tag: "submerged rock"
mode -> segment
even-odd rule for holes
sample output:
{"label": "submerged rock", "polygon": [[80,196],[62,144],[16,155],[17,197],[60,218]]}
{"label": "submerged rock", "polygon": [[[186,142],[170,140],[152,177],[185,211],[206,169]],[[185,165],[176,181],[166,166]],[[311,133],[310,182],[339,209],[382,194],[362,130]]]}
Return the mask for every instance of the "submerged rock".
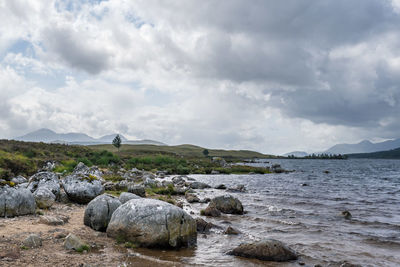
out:
{"label": "submerged rock", "polygon": [[248,243],[242,244],[237,247],[227,254],[232,255],[239,256],[249,258],[255,258],[260,260],[269,261],[275,261],[279,262],[295,260],[297,259],[296,253],[281,242],[277,240],[271,239],[265,239],[260,241],[252,243]]}
{"label": "submerged rock", "polygon": [[47,209],[51,207],[54,203],[56,199],[56,196],[46,187],[39,187],[35,192],[33,195],[34,195],[35,201],[38,208],[43,209]]}
{"label": "submerged rock", "polygon": [[208,206],[206,209],[202,210],[201,210],[200,214],[204,216],[214,217],[218,217],[221,216],[221,212],[216,208],[212,206],[213,207]]}
{"label": "submerged rock", "polygon": [[120,200],[121,204],[123,204],[127,202],[132,199],[140,199],[141,197],[132,193],[127,192],[123,192],[119,197],[119,202]]}
{"label": "submerged rock", "polygon": [[203,218],[196,218],[196,222],[197,230],[198,233],[208,233],[210,229],[214,227],[215,225],[202,219]]}
{"label": "submerged rock", "polygon": [[211,188],[211,186],[205,183],[199,182],[193,182],[190,184],[190,188],[195,189],[200,189]]}
{"label": "submerged rock", "polygon": [[35,199],[31,191],[25,188],[14,188],[6,186],[4,187],[0,187],[0,217],[11,217],[31,214],[35,214],[36,206]]}
{"label": "submerged rock", "polygon": [[216,189],[223,190],[227,188],[224,184],[220,184],[214,187]]}
{"label": "submerged rock", "polygon": [[196,203],[200,202],[200,200],[197,195],[191,193],[187,193],[186,195],[185,193],[185,199],[186,199],[188,203],[194,203],[198,202]]}
{"label": "submerged rock", "polygon": [[85,210],[84,217],[84,224],[90,227],[95,230],[100,231],[106,231],[108,225],[110,220],[113,213],[122,203],[117,198],[107,194],[103,194],[90,201],[88,205]]}
{"label": "submerged rock", "polygon": [[236,187],[228,188],[227,191],[233,192],[237,192],[242,193],[246,192],[246,189],[244,185],[242,184],[238,185]]}
{"label": "submerged rock", "polygon": [[63,185],[64,189],[70,200],[81,204],[85,204],[89,202],[97,196],[102,194],[104,192],[104,188],[101,183],[95,176],[79,174],[73,174],[66,177],[63,181]]}
{"label": "submerged rock", "polygon": [[208,207],[212,208],[212,207],[217,209],[223,213],[230,214],[243,214],[243,207],[241,201],[236,198],[230,195],[223,195],[225,196],[221,196],[213,198],[210,202]]}
{"label": "submerged rock", "polygon": [[346,219],[351,219],[352,217],[352,215],[349,211],[345,210],[347,211],[344,211],[340,214]]}
{"label": "submerged rock", "polygon": [[195,246],[197,237],[195,220],[180,208],[162,201],[151,199],[133,199],[120,206],[113,214],[107,229],[107,235],[119,239],[131,242],[139,246],[148,247],[169,247],[174,248]]}
{"label": "submerged rock", "polygon": [[226,230],[225,229],[224,234],[231,235],[238,235],[242,233],[237,229],[233,227],[229,226],[228,226]]}

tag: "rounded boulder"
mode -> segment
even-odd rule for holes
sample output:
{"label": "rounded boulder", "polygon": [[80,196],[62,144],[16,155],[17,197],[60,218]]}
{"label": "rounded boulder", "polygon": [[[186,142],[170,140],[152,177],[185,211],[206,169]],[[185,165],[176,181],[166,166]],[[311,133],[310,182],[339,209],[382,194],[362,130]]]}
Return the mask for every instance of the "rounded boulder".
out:
{"label": "rounded boulder", "polygon": [[97,231],[106,231],[108,225],[110,221],[111,217],[114,212],[122,203],[115,197],[107,194],[103,194],[90,201],[85,210],[84,217],[84,224],[88,226]]}
{"label": "rounded boulder", "polygon": [[11,217],[18,216],[22,215],[35,214],[36,206],[35,200],[33,195],[31,191],[27,189],[23,188],[19,188],[17,189],[6,186],[4,187],[0,187],[0,217]]}
{"label": "rounded boulder", "polygon": [[77,174],[73,174],[66,177],[63,181],[63,187],[69,199],[74,202],[81,204],[85,204],[89,202],[96,197],[104,193],[104,188],[100,180],[95,177],[91,175]]}
{"label": "rounded boulder", "polygon": [[33,193],[37,207],[41,209],[47,209],[51,207],[54,204],[56,197],[47,187],[40,187]]}
{"label": "rounded boulder", "polygon": [[197,240],[196,222],[193,218],[180,208],[165,202],[153,199],[132,199],[119,207],[113,214],[107,229],[107,235],[117,239],[131,242],[139,246],[146,247],[164,247],[168,248],[191,247],[195,245]]}

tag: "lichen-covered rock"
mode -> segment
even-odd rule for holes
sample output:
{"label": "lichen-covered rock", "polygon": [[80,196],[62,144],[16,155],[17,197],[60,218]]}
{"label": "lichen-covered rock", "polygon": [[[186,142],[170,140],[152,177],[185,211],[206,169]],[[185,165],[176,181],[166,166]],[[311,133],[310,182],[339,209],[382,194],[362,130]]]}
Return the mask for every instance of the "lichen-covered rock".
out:
{"label": "lichen-covered rock", "polygon": [[220,196],[213,198],[209,204],[209,207],[214,207],[223,213],[230,214],[243,214],[243,207],[241,201],[236,198],[230,195],[223,195],[225,196]]}
{"label": "lichen-covered rock", "polygon": [[296,253],[281,242],[273,239],[265,239],[260,241],[252,243],[248,243],[242,244],[237,247],[227,254],[232,255],[239,256],[249,258],[255,258],[260,260],[269,261],[274,261],[281,262],[294,260],[298,259]]}
{"label": "lichen-covered rock", "polygon": [[36,191],[38,188],[45,187],[49,189],[56,197],[56,199],[59,195],[60,191],[60,182],[57,174],[56,174],[52,172],[42,171],[44,172],[39,172],[30,177],[29,181],[30,183],[28,188],[30,189],[32,193]]}
{"label": "lichen-covered rock", "polygon": [[34,214],[36,209],[36,205],[34,197],[31,191],[25,188],[14,188],[7,186],[3,186],[5,187],[0,187],[0,217],[11,217],[23,215]]}
{"label": "lichen-covered rock", "polygon": [[39,235],[35,234],[30,234],[23,242],[23,246],[27,247],[28,248],[36,248],[42,246],[42,240]]}
{"label": "lichen-covered rock", "polygon": [[84,217],[84,224],[90,227],[95,230],[100,231],[106,231],[108,225],[110,220],[113,213],[122,203],[115,197],[107,194],[103,194],[90,201],[85,210]]}
{"label": "lichen-covered rock", "polygon": [[133,199],[120,206],[113,214],[107,229],[107,235],[116,238],[131,242],[137,245],[145,247],[169,247],[173,248],[186,247],[190,247],[195,245],[197,240],[196,223],[193,218],[180,208],[162,201],[151,199]]}
{"label": "lichen-covered rock", "polygon": [[26,183],[29,181],[24,177],[20,175],[16,176],[18,177],[11,178],[13,179],[11,181],[16,185]]}
{"label": "lichen-covered rock", "polygon": [[41,209],[47,209],[51,207],[54,203],[56,198],[54,194],[46,187],[40,187],[33,193],[37,207]]}
{"label": "lichen-covered rock", "polygon": [[80,174],[88,176],[95,176],[98,180],[102,181],[103,172],[96,166],[88,167],[83,163],[81,162],[80,161],[74,169],[73,173],[76,174]]}
{"label": "lichen-covered rock", "polygon": [[128,187],[128,192],[139,196],[142,197],[146,197],[146,195],[145,188],[143,186],[137,185],[132,185]]}
{"label": "lichen-covered rock", "polygon": [[80,174],[73,174],[68,176],[63,180],[62,184],[65,191],[71,201],[76,202],[81,204],[85,204],[89,202],[97,196],[102,194],[104,192],[104,188],[100,180],[96,178],[96,176]]}
{"label": "lichen-covered rock", "polygon": [[127,202],[132,199],[140,199],[141,197],[132,193],[127,192],[123,192],[119,197],[119,202],[120,200],[121,204],[123,204]]}
{"label": "lichen-covered rock", "polygon": [[89,248],[89,246],[83,241],[78,237],[75,235],[70,233],[65,239],[64,244],[64,248],[71,250],[82,251],[86,249],[84,248]]}
{"label": "lichen-covered rock", "polygon": [[186,193],[185,195],[185,199],[186,199],[188,203],[196,203],[200,202],[200,200],[197,195],[196,195],[192,193]]}

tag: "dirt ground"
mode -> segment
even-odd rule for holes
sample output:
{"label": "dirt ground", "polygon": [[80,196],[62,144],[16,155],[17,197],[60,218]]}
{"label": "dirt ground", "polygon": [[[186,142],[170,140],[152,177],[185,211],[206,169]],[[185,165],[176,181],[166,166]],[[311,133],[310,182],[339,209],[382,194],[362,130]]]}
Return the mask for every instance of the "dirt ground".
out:
{"label": "dirt ground", "polygon": [[[95,231],[83,224],[84,206],[74,204],[70,205],[56,203],[50,210],[43,211],[45,215],[65,215],[70,217],[69,222],[63,225],[53,226],[44,224],[39,222],[39,216],[34,215],[11,218],[0,218],[0,266],[67,266],[71,267],[80,266],[84,267],[117,266],[181,266],[177,262],[163,261],[153,257],[148,257],[135,252],[130,249],[126,249],[123,245],[117,244],[115,240],[107,237],[105,233]],[[85,252],[81,253],[67,250],[63,247],[64,237],[70,233],[72,233],[88,243],[91,247],[90,252]],[[42,247],[26,249],[22,246],[22,241],[28,236],[33,233],[39,235],[43,241]]]}

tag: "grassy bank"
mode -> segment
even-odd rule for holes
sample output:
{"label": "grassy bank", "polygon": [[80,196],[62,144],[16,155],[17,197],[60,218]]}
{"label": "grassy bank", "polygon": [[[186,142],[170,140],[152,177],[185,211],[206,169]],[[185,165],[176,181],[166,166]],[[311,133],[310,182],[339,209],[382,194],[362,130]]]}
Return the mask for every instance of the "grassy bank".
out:
{"label": "grassy bank", "polygon": [[227,174],[234,173],[247,173],[251,172],[260,173],[267,173],[268,169],[243,166],[222,167],[218,162],[212,162],[212,157],[220,157],[224,159],[228,162],[236,162],[244,159],[259,158],[270,158],[271,156],[251,151],[242,151],[215,150],[209,149],[209,155],[205,156],[203,153],[204,148],[192,145],[170,146],[140,145],[123,145],[119,152],[111,145],[82,146],[70,145],[27,142],[4,140],[0,140],[0,178],[9,178],[20,174],[28,176],[34,173],[48,161],[53,161],[58,162],[55,172],[71,172],[78,163],[82,162],[89,166],[96,165],[105,168],[116,168],[123,167],[127,169],[136,168],[151,171],[164,171],[170,174],[208,174],[214,171]]}

